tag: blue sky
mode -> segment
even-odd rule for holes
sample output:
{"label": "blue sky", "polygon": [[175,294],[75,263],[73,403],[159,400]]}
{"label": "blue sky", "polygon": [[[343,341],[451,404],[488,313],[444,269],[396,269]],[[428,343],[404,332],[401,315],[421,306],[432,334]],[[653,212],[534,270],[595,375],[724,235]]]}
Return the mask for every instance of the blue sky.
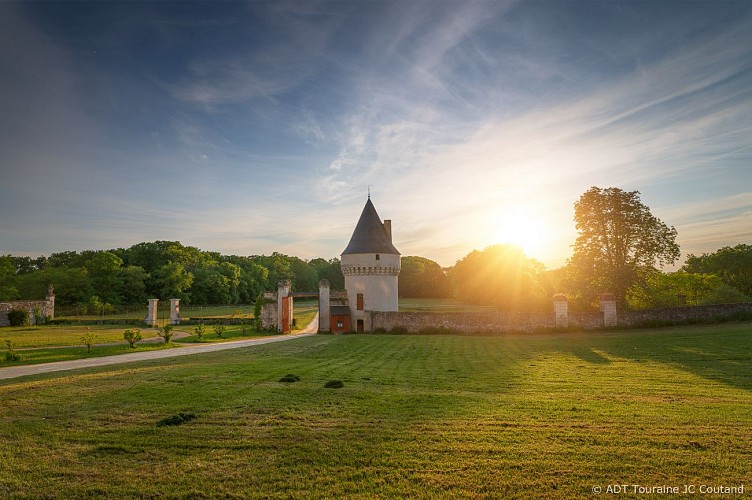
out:
{"label": "blue sky", "polygon": [[677,228],[683,255],[752,241],[752,2],[606,1],[441,2],[421,1],[279,2],[0,2],[0,254],[37,255],[67,250],[105,249],[164,239],[228,254],[251,255],[277,251],[305,258],[338,256],[347,244],[369,190],[381,217],[393,220],[394,245],[405,255],[420,255],[450,266],[469,252],[495,243],[516,242],[552,269],[564,263],[574,242],[573,203],[591,186],[637,190],[656,216]]}

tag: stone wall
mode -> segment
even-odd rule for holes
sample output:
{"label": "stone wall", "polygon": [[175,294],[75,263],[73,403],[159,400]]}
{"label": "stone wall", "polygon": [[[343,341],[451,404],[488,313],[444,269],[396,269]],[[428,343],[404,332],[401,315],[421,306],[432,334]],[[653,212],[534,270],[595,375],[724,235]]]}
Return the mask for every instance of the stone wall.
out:
{"label": "stone wall", "polygon": [[265,292],[263,298],[263,302],[261,310],[261,325],[263,329],[276,329],[278,321],[277,318],[277,292]]}
{"label": "stone wall", "polygon": [[752,315],[752,303],[738,303],[734,304],[723,304],[699,306],[653,309],[637,311],[627,311],[617,314],[618,324],[621,327],[646,326],[666,324],[701,323],[739,319],[749,319]]}
{"label": "stone wall", "polygon": [[[553,329],[563,329],[562,317],[557,318],[553,309],[550,313],[473,312],[461,313],[403,312],[382,312],[366,311],[366,332],[379,328],[390,330],[399,326],[413,333],[428,328],[446,328],[467,333],[516,332],[531,332]],[[752,315],[752,303],[733,304],[657,309],[638,311],[616,311],[616,326],[623,327],[656,326],[671,324],[700,323],[739,319],[749,319]],[[573,312],[569,311],[566,320],[567,328],[587,330],[604,329],[604,312]]]}
{"label": "stone wall", "polygon": [[464,313],[460,312],[442,313],[420,312],[384,312],[366,311],[366,331],[371,331],[378,328],[389,330],[399,326],[411,332],[417,332],[425,328],[445,328],[469,333],[480,332],[529,332],[541,329],[555,327],[555,317],[553,311],[549,313],[474,312]]}
{"label": "stone wall", "polygon": [[15,309],[23,309],[29,311],[29,320],[31,325],[33,325],[37,322],[34,313],[35,308],[38,308],[42,316],[53,318],[54,316],[54,301],[46,300],[38,300],[36,301],[18,301],[0,302],[0,326],[9,326],[8,316],[8,312]]}

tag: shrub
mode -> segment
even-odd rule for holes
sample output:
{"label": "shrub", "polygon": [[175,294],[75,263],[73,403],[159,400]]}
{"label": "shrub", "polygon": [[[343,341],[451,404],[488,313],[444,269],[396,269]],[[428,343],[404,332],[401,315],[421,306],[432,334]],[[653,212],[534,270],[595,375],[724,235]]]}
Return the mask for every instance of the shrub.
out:
{"label": "shrub", "polygon": [[135,344],[142,339],[142,337],[140,329],[126,329],[123,334],[124,339],[128,342],[131,348],[135,348]]}
{"label": "shrub", "polygon": [[396,326],[389,330],[389,334],[396,335],[405,335],[409,334],[409,332],[407,328],[402,326]]}
{"label": "shrub", "polygon": [[205,332],[205,329],[203,324],[199,324],[194,330],[196,336],[199,341],[201,341]]}
{"label": "shrub", "polygon": [[22,358],[15,351],[15,346],[11,339],[6,339],[5,342],[7,347],[7,351],[4,355],[4,359],[9,362],[18,361]]}
{"label": "shrub", "polygon": [[163,327],[159,327],[158,330],[159,331],[158,335],[164,339],[165,344],[170,343],[171,339],[174,334],[173,330],[173,326],[169,325],[164,325]]}
{"label": "shrub", "polygon": [[81,336],[80,339],[83,344],[87,347],[87,353],[90,353],[92,345],[96,342],[96,337],[92,332],[88,331],[87,332],[87,333]]}
{"label": "shrub", "polygon": [[443,326],[436,326],[434,327],[425,327],[419,330],[418,333],[420,335],[460,335],[464,333],[457,329],[447,327]]}
{"label": "shrub", "polygon": [[182,412],[159,420],[156,424],[157,427],[168,426],[174,426],[181,425],[190,421],[196,418],[196,415],[192,413],[184,413]]}
{"label": "shrub", "polygon": [[299,376],[292,374],[287,374],[279,380],[279,382],[292,383],[296,382],[301,380]]}
{"label": "shrub", "polygon": [[110,304],[102,301],[98,296],[95,295],[91,297],[86,305],[86,309],[92,314],[101,315],[109,314],[117,312],[117,308]]}
{"label": "shrub", "polygon": [[218,324],[219,325],[214,325],[213,329],[218,338],[222,338],[223,334],[225,333],[226,329],[224,325]]}
{"label": "shrub", "polygon": [[12,309],[7,313],[10,326],[25,326],[29,325],[29,317],[30,319],[29,311],[24,309]]}
{"label": "shrub", "polygon": [[326,388],[340,388],[344,387],[344,383],[342,381],[338,380],[332,380],[327,382],[324,386]]}
{"label": "shrub", "polygon": [[38,306],[34,306],[33,311],[34,318],[35,322],[35,325],[40,325],[45,323],[46,321],[46,317],[42,312],[41,308]]}

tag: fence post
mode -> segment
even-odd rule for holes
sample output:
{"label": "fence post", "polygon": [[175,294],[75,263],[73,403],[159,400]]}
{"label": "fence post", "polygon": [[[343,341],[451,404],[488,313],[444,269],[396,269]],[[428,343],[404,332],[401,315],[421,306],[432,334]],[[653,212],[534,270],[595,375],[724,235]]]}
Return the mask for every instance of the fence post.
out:
{"label": "fence post", "polygon": [[179,310],[179,305],[180,299],[170,299],[170,325],[179,325],[182,319]]}
{"label": "fence post", "polygon": [[556,328],[568,328],[569,325],[568,320],[568,299],[563,293],[559,293],[553,296],[553,302],[555,318],[555,324]]}
{"label": "fence post", "polygon": [[157,310],[159,299],[148,299],[148,312],[146,317],[144,321],[147,325],[152,326],[157,326]]}
{"label": "fence post", "polygon": [[616,302],[612,293],[604,293],[600,295],[600,308],[603,315],[603,326],[608,328],[617,326],[617,319]]}

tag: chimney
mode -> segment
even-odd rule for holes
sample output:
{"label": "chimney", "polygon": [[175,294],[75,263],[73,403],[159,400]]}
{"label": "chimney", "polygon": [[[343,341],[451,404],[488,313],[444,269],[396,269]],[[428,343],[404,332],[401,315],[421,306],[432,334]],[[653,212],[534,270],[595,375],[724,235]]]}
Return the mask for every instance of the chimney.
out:
{"label": "chimney", "polygon": [[389,239],[390,243],[392,242],[391,220],[384,220],[383,225],[384,229],[385,229]]}

